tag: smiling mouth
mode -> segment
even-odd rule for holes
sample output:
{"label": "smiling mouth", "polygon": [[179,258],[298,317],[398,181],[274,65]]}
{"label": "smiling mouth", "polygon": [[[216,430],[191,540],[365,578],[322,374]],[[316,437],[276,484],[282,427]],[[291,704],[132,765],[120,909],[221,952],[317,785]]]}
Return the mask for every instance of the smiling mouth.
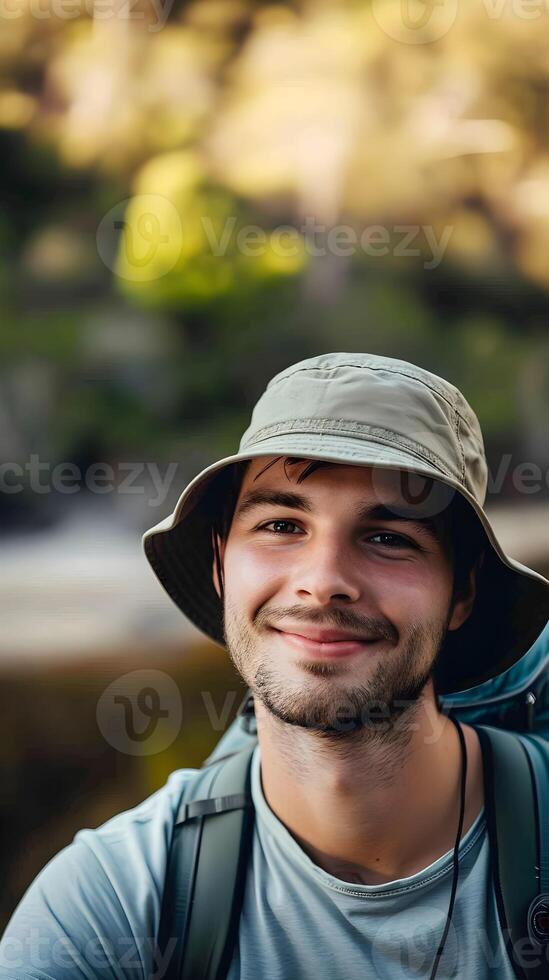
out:
{"label": "smiling mouth", "polygon": [[273,628],[286,642],[306,655],[327,658],[336,658],[360,653],[380,642],[380,638],[364,639],[358,639],[348,638],[326,642],[312,640],[300,634],[281,631]]}

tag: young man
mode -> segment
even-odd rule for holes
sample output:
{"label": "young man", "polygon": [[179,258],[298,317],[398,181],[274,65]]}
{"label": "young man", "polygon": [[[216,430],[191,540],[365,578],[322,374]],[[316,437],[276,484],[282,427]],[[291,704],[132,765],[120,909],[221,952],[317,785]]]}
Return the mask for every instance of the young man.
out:
{"label": "young man", "polygon": [[[256,406],[238,453],[208,467],[187,486],[173,515],[145,536],[146,555],[169,594],[202,631],[224,646],[253,695],[258,733],[250,777],[255,819],[237,939],[227,973],[229,980],[272,980],[440,977],[510,980],[517,976],[504,945],[493,889],[483,803],[483,765],[477,732],[440,712],[438,697],[486,682],[517,662],[531,647],[549,617],[549,581],[505,555],[484,512],[487,471],[478,419],[459,391],[439,377],[406,362],[371,355],[337,353],[302,361],[273,378]],[[169,847],[180,802],[190,798],[195,772],[180,769],[148,801],[94,830],[84,830],[44,868],[18,906],[0,945],[0,977],[21,980],[165,976],[167,963],[156,946]]]}

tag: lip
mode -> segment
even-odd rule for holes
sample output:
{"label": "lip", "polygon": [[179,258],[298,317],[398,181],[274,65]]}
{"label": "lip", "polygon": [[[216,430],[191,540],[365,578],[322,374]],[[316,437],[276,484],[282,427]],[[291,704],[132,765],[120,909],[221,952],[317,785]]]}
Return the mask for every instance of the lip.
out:
{"label": "lip", "polygon": [[300,634],[283,631],[273,628],[282,638],[294,647],[307,655],[315,657],[334,658],[349,656],[362,652],[379,641],[378,639],[366,640],[359,640],[347,639],[324,641],[314,640]]}

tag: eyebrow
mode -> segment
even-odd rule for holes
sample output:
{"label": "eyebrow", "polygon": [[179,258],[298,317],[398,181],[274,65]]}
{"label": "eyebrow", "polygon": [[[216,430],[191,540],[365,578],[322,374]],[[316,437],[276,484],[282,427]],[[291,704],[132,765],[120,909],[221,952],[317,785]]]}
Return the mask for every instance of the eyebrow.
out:
{"label": "eyebrow", "polygon": [[[440,534],[436,520],[430,517],[418,516],[417,511],[412,508],[407,509],[400,501],[393,503],[366,505],[360,508],[357,513],[357,519],[362,522],[375,521],[412,524],[420,531],[427,531],[436,541],[440,541]],[[240,519],[254,509],[266,505],[271,505],[299,510],[308,513],[313,513],[314,509],[309,498],[296,492],[265,488],[249,490],[245,493],[235,511],[235,520]],[[398,509],[398,513],[391,509],[392,505]]]}

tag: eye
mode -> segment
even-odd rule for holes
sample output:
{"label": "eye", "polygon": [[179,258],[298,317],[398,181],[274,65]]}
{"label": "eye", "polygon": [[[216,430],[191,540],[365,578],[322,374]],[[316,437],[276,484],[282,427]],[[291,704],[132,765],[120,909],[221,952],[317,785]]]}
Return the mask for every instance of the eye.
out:
{"label": "eye", "polygon": [[289,525],[295,527],[299,527],[293,522],[288,520],[280,519],[275,519],[260,526],[257,530],[265,530],[269,533],[274,534],[277,536],[281,536],[275,531],[268,531],[269,525]]}
{"label": "eye", "polygon": [[369,540],[373,540],[376,538],[390,539],[393,543],[383,543],[390,548],[399,548],[397,547],[406,548],[406,547],[411,548],[417,547],[412,542],[399,535],[386,532],[378,532],[377,534],[370,536]]}
{"label": "eye", "polygon": [[[412,548],[416,547],[411,541],[399,535],[388,532],[378,532],[377,534],[368,536],[367,541],[375,541],[375,539],[386,539],[382,542],[382,546],[393,549],[398,548]],[[288,535],[288,532],[279,532],[275,530],[270,530],[270,525],[281,526],[279,525],[289,526],[300,530],[298,525],[290,520],[280,519],[274,519],[258,527],[258,531],[264,530],[275,536],[292,536],[292,532]]]}

